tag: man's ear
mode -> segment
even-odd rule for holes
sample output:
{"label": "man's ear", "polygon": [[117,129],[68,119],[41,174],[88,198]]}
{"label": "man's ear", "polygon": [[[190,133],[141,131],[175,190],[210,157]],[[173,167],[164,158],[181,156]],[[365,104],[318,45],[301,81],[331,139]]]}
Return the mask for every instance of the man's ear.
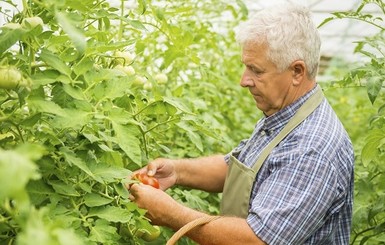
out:
{"label": "man's ear", "polygon": [[291,67],[293,78],[293,85],[296,86],[301,84],[303,80],[305,80],[307,76],[306,73],[306,66],[303,60],[297,60],[292,63],[290,67]]}

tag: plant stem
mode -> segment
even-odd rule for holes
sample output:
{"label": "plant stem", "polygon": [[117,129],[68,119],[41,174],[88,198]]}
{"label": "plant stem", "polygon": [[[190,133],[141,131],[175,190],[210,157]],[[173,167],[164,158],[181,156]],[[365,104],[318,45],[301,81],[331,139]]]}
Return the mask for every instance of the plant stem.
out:
{"label": "plant stem", "polygon": [[137,116],[145,110],[154,104],[160,101],[153,101],[155,102],[151,102],[147,105],[138,111],[137,113],[133,114],[133,117],[136,118],[136,116]]}
{"label": "plant stem", "polygon": [[146,134],[156,128],[162,125],[175,121],[179,120],[179,118],[175,118],[171,119],[161,122],[157,124],[151,128],[145,131],[144,130],[144,134]]}
{"label": "plant stem", "polygon": [[363,230],[355,234],[354,238],[352,239],[352,243],[350,244],[354,244],[354,243],[357,238],[358,237],[364,233],[372,230],[376,228],[377,227],[370,227],[368,228]]}
{"label": "plant stem", "polygon": [[118,35],[118,41],[120,42],[122,40],[123,36],[123,29],[124,25],[123,27],[124,10],[124,0],[121,0],[121,7],[120,5],[121,12],[119,28]]}

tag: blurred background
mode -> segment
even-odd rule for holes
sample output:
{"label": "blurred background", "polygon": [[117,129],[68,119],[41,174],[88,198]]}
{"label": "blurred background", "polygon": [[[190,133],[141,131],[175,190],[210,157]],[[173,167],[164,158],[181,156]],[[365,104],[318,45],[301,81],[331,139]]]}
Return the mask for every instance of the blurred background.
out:
{"label": "blurred background", "polygon": [[[324,62],[329,62],[333,57],[346,59],[348,61],[358,61],[364,57],[352,53],[355,46],[354,42],[358,40],[362,40],[362,37],[372,35],[376,30],[375,28],[362,22],[349,19],[342,19],[325,25],[320,28],[320,32],[322,40],[322,54]],[[358,0],[346,0],[342,1],[332,0],[296,0],[300,3],[310,7],[314,15],[314,22],[318,25],[327,18],[330,17],[332,12],[343,11],[356,10],[362,1]],[[250,14],[252,14],[260,9],[277,2],[278,0],[267,1],[245,0],[243,1],[248,8]],[[364,11],[373,15],[380,15],[379,9],[368,5]],[[0,8],[9,10],[10,12],[15,11],[15,8],[10,5],[0,1]],[[135,6],[135,0],[127,0],[125,4],[127,8],[131,8]],[[0,13],[0,26],[3,25],[7,17]],[[13,0],[12,2],[18,5],[18,11],[21,11],[21,0]],[[109,2],[113,5],[120,6],[120,0],[110,0]],[[226,14],[224,12],[224,18],[226,18]],[[219,20],[213,20],[214,22]]]}

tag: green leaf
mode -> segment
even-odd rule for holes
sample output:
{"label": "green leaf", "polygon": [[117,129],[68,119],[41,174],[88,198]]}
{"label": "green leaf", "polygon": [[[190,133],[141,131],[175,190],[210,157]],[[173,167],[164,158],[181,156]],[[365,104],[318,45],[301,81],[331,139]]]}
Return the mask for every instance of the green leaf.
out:
{"label": "green leaf", "polygon": [[7,132],[3,134],[0,134],[0,140],[1,140],[9,138],[15,139],[15,138],[14,134],[10,132]]}
{"label": "green leaf", "polygon": [[116,72],[112,69],[103,69],[97,70],[93,69],[83,75],[87,83],[91,84],[105,80],[109,80],[115,77],[118,77],[119,73]]}
{"label": "green leaf", "polygon": [[246,18],[248,16],[249,12],[247,7],[243,1],[241,0],[236,0],[237,5],[239,6],[243,17]]}
{"label": "green leaf", "polygon": [[103,162],[105,162],[109,164],[110,165],[118,167],[123,167],[124,165],[122,155],[120,152],[111,150],[112,149],[108,149],[108,151],[103,152],[103,153],[100,159]]}
{"label": "green leaf", "polygon": [[145,27],[142,23],[142,22],[135,20],[128,20],[128,23],[133,27],[137,29],[146,31],[147,29]]}
{"label": "green leaf", "polygon": [[82,135],[88,139],[90,143],[94,143],[100,141],[100,139],[96,136],[93,134],[83,133],[84,134]]}
{"label": "green leaf", "polygon": [[44,146],[37,143],[31,144],[33,143],[25,143],[17,146],[16,151],[25,157],[26,157],[31,160],[35,161],[38,160],[48,153],[45,147]]}
{"label": "green leaf", "polygon": [[50,180],[48,183],[52,186],[56,193],[68,196],[80,197],[80,193],[71,185],[65,183],[59,180]]}
{"label": "green leaf", "polygon": [[144,14],[146,12],[147,6],[146,0],[139,0],[138,2],[139,6],[140,14]]}
{"label": "green leaf", "polygon": [[181,111],[186,112],[184,113],[192,114],[191,110],[183,103],[181,99],[170,97],[164,97],[163,100],[167,103],[168,103]]}
{"label": "green leaf", "polygon": [[171,48],[165,51],[164,58],[164,63],[161,68],[164,69],[164,68],[168,68],[177,58],[182,57],[185,55],[184,53],[174,47]]}
{"label": "green leaf", "polygon": [[91,171],[87,165],[82,159],[77,157],[75,153],[66,147],[62,147],[61,146],[60,151],[63,155],[65,159],[69,164],[74,165],[80,169],[95,180],[101,182],[102,184],[102,180],[98,177]]}
{"label": "green leaf", "polygon": [[84,53],[87,45],[86,40],[86,38],[84,34],[80,29],[76,27],[73,20],[66,15],[67,14],[62,12],[56,11],[55,16],[58,22],[64,31],[70,38],[72,42],[76,48],[80,53]]}
{"label": "green leaf", "polygon": [[59,57],[48,50],[46,49],[42,49],[40,56],[43,61],[49,66],[53,67],[54,68],[61,73],[69,77],[70,77],[71,73],[71,70]]}
{"label": "green leaf", "polygon": [[99,164],[100,165],[96,165],[92,166],[92,170],[95,175],[99,178],[101,178],[108,183],[115,182],[119,181],[125,178],[131,174],[131,171],[127,169],[112,166],[108,166]]}
{"label": "green leaf", "polygon": [[367,167],[370,162],[376,158],[379,154],[379,149],[380,143],[384,140],[385,136],[385,132],[379,129],[373,129],[375,130],[371,130],[366,140],[366,143],[362,150],[361,156],[363,165]]}
{"label": "green leaf", "polygon": [[129,222],[132,218],[133,214],[129,211],[128,210],[113,206],[107,206],[103,207],[99,207],[91,208],[90,213],[89,211],[89,216],[96,216],[111,222],[118,222],[125,223]]}
{"label": "green leaf", "polygon": [[43,217],[47,215],[46,209],[39,210],[33,209],[28,213],[28,218],[25,222],[22,232],[17,236],[17,244],[22,244],[24,245],[33,243],[34,244],[44,244],[51,245],[58,244],[56,240],[52,235],[50,225],[43,221]]}
{"label": "green leaf", "polygon": [[381,91],[383,82],[384,82],[383,77],[383,76],[378,75],[377,72],[373,72],[375,73],[370,74],[368,78],[367,79],[367,90],[369,98],[372,104],[374,103],[380,91]]}
{"label": "green leaf", "polygon": [[48,186],[44,180],[38,179],[40,180],[34,180],[29,182],[27,187],[29,194],[36,195],[49,195],[54,193],[54,191],[49,185]]}
{"label": "green leaf", "polygon": [[[32,127],[36,124],[37,124],[39,120],[40,120],[42,115],[40,114],[42,113],[36,113],[38,114],[34,114],[29,117],[25,118],[21,123],[22,126],[25,127]],[[0,138],[1,140],[1,135]]]}
{"label": "green leaf", "polygon": [[65,114],[66,115],[61,115],[57,117],[53,118],[52,125],[57,128],[68,128],[79,129],[88,123],[92,117],[91,113],[80,110],[72,109],[65,109],[63,110]]}
{"label": "green leaf", "polygon": [[140,142],[138,138],[138,132],[137,128],[131,125],[121,125],[114,122],[112,122],[113,128],[115,132],[117,140],[117,142],[119,146],[127,155],[134,163],[140,164],[141,162],[141,153]]}
{"label": "green leaf", "polygon": [[30,98],[28,102],[31,108],[39,112],[42,112],[60,116],[65,117],[67,114],[60,106],[55,103],[51,101],[49,101],[39,98]]}
{"label": "green leaf", "polygon": [[54,70],[45,70],[32,75],[31,78],[33,81],[33,85],[36,87],[38,87],[42,85],[45,85],[54,83],[58,81],[58,78],[60,74],[58,71]]}
{"label": "green leaf", "polygon": [[202,140],[199,134],[195,133],[193,128],[186,123],[184,122],[179,122],[181,123],[177,123],[178,127],[186,131],[187,135],[193,144],[202,152],[203,152],[203,147]]}
{"label": "green leaf", "polygon": [[74,65],[73,69],[76,75],[79,76],[83,75],[84,74],[88,71],[91,70],[95,62],[93,61],[89,58],[85,58],[80,61],[80,62],[75,65]]}
{"label": "green leaf", "polygon": [[26,196],[25,188],[27,184],[31,180],[35,180],[40,177],[37,171],[36,165],[28,158],[20,153],[13,151],[5,151],[0,149],[0,203],[6,198],[10,198],[21,199],[25,202],[25,194]]}
{"label": "green leaf", "polygon": [[70,229],[58,228],[59,229],[54,229],[53,233],[56,238],[57,236],[58,244],[63,245],[84,245],[85,243],[85,242],[74,230]]}
{"label": "green leaf", "polygon": [[92,241],[94,241],[99,244],[118,244],[117,240],[121,237],[117,234],[117,230],[116,227],[112,226],[106,220],[102,220],[100,219],[95,222],[95,225],[91,227],[91,229],[89,239]]}
{"label": "green leaf", "polygon": [[0,54],[2,54],[7,50],[13,46],[16,42],[22,39],[23,35],[25,32],[25,30],[21,29],[8,29],[2,28],[2,33],[0,33]]}
{"label": "green leaf", "polygon": [[112,198],[108,198],[101,196],[102,195],[91,193],[89,193],[84,196],[85,205],[86,205],[89,207],[103,206],[110,203],[115,200]]}
{"label": "green leaf", "polygon": [[125,94],[130,93],[129,86],[129,84],[126,79],[122,78],[123,79],[118,79],[110,80],[103,85],[105,85],[103,93],[103,97],[106,98],[114,99],[122,96]]}
{"label": "green leaf", "polygon": [[109,112],[109,118],[112,122],[113,121],[118,124],[124,124],[141,125],[140,123],[134,120],[132,114],[128,112],[125,109],[121,108],[112,108]]}
{"label": "green leaf", "polygon": [[121,197],[125,199],[127,199],[129,195],[129,193],[126,187],[121,183],[117,184],[113,184],[115,190],[120,196]]}
{"label": "green leaf", "polygon": [[68,84],[63,84],[63,90],[69,95],[75,99],[80,100],[84,100],[86,99],[84,95],[81,90],[72,86]]}

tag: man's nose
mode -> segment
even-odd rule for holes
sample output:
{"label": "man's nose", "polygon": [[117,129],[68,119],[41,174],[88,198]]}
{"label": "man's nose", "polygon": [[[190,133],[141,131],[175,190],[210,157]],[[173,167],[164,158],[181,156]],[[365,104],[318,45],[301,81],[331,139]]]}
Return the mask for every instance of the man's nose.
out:
{"label": "man's nose", "polygon": [[240,82],[240,86],[245,87],[249,87],[254,86],[254,82],[252,78],[247,74],[247,71],[245,71],[242,75]]}

